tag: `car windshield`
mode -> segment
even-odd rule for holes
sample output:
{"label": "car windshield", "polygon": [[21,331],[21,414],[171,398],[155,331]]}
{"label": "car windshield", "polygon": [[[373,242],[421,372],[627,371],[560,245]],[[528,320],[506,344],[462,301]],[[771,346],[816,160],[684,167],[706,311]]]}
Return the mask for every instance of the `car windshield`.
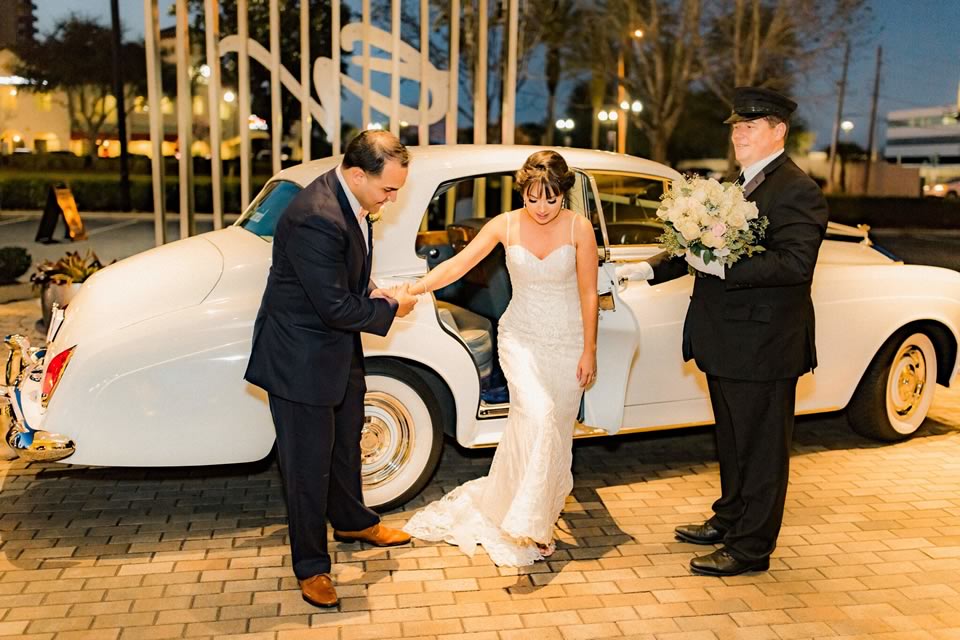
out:
{"label": "car windshield", "polygon": [[235,224],[267,240],[272,239],[277,222],[292,200],[302,189],[299,185],[288,181],[279,180],[268,183]]}

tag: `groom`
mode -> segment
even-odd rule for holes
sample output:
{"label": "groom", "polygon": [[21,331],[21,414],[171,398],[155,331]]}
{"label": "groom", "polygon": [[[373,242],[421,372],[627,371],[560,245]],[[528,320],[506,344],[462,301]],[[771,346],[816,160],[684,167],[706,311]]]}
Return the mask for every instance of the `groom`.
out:
{"label": "groom", "polygon": [[725,122],[732,125],[731,137],[746,196],[770,222],[763,243],[767,250],[725,268],[715,262],[709,265],[688,251],[685,260],[678,258],[653,264],[653,284],[686,275],[688,264],[698,271],[683,331],[683,354],[705,372],[715,419],[721,481],[721,496],[713,505],[713,516],[704,522],[675,528],[676,536],[683,541],[707,545],[724,543],[717,551],[691,559],[691,570],[701,575],[726,576],[767,569],[781,526],[787,488],[797,380],[817,365],[811,285],[818,253],[827,225],[827,205],[819,186],[789,159],[784,150],[790,116],[797,105],[787,97],[766,88],[742,87],[735,89],[733,112]]}
{"label": "groom", "polygon": [[364,421],[364,366],[360,332],[386,335],[395,317],[403,317],[411,311],[417,299],[399,289],[391,299],[373,288],[370,278],[373,238],[368,212],[375,213],[386,203],[394,201],[407,176],[408,151],[393,134],[381,131],[365,131],[349,143],[340,166],[320,176],[295,197],[279,219],[273,241],[272,264],[254,329],[252,349],[245,379],[267,391],[277,438],[277,455],[286,497],[294,574],[298,578],[304,600],[316,606],[331,607],[339,602],[330,577],[331,561],[327,548],[326,519],[335,526],[335,538],[344,542],[362,541],[379,547],[408,543],[410,535],[381,525],[379,516],[363,504],[359,441]]}

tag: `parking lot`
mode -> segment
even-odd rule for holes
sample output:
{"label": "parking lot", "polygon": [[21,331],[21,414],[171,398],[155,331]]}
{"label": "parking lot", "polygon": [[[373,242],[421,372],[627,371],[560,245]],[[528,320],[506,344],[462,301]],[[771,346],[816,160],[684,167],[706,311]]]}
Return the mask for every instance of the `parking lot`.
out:
{"label": "parking lot", "polygon": [[[720,489],[711,429],[701,428],[577,442],[574,457],[575,486],[557,528],[558,552],[547,561],[526,569],[496,568],[481,550],[471,558],[446,545],[423,543],[388,550],[331,542],[340,607],[326,612],[304,604],[292,574],[279,475],[272,457],[257,463],[204,468],[102,469],[0,460],[0,636],[57,640],[89,638],[211,638],[316,639],[416,638],[492,640],[625,637],[651,639],[960,638],[960,389],[939,389],[930,417],[915,438],[886,446],[854,436],[839,413],[799,420],[784,527],[770,572],[720,579],[690,575],[686,563],[703,548],[673,540],[673,526],[702,518]],[[386,515],[388,523],[400,526],[418,506],[487,471],[493,451],[465,451],[447,442],[438,474],[414,503]],[[152,221],[106,219],[90,221],[91,245],[107,261],[152,246]],[[0,331],[37,333],[38,301],[26,300],[0,305]],[[930,259],[956,259],[950,244],[938,238],[895,236],[901,248],[913,246]],[[2,216],[3,245],[19,243],[6,232],[34,234],[36,218],[14,222]],[[49,249],[54,258],[72,245],[29,245],[32,254]]]}
{"label": "parking lot", "polygon": [[[559,549],[550,560],[522,570],[496,568],[481,550],[471,559],[455,548],[429,543],[387,550],[332,542],[340,607],[328,612],[304,604],[292,574],[278,470],[271,457],[260,463],[207,468],[101,469],[0,461],[0,636],[60,640],[87,638],[311,638],[349,640],[371,638],[518,639],[630,637],[647,639],[960,638],[960,391],[940,388],[929,419],[915,439],[886,446],[853,435],[840,414],[799,420],[784,528],[769,572],[724,579],[690,576],[686,564],[701,548],[673,540],[672,527],[701,518],[718,492],[719,479],[709,427],[577,442],[574,460],[575,489],[558,524]],[[439,472],[416,502],[386,515],[388,523],[399,525],[419,506],[487,470],[492,451],[463,451],[448,442]],[[0,330],[32,330],[40,309],[35,300],[0,305]]]}

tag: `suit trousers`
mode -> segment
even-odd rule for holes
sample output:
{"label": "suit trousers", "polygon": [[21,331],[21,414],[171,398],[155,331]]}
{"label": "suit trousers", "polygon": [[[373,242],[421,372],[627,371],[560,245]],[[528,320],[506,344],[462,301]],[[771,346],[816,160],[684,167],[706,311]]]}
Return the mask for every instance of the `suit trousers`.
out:
{"label": "suit trousers", "polygon": [[772,553],[781,527],[789,476],[789,459],[793,432],[797,378],[760,382],[744,381],[708,376],[708,385],[716,423],[716,438],[720,464],[721,496],[713,505],[714,516],[709,521],[725,532],[724,545],[730,554],[739,560],[748,562],[768,558]]}
{"label": "suit trousers", "polygon": [[277,453],[288,511],[289,532],[294,572],[297,578],[302,580],[318,574],[330,572],[331,562],[327,547],[326,518],[336,529],[350,531],[362,530],[379,522],[379,516],[363,504],[360,439],[364,420],[364,379],[359,357],[354,354],[345,396],[338,406],[319,406],[297,403],[270,394],[269,402],[277,437]]}

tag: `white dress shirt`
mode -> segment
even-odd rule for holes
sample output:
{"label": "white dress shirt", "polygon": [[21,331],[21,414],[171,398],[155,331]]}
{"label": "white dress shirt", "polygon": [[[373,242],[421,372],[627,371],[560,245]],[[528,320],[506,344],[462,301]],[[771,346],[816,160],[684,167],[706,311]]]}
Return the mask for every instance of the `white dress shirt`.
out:
{"label": "white dress shirt", "polygon": [[336,169],[336,175],[345,193],[352,210],[356,217],[362,233],[364,241],[364,251],[367,252],[369,245],[368,231],[369,232],[366,217],[368,213],[361,205],[350,189],[349,189],[342,172],[342,165],[338,165]]}
{"label": "white dress shirt", "polygon": [[742,169],[742,173],[744,177],[743,184],[747,184],[769,164],[785,151],[781,147],[779,150],[768,156]]}

